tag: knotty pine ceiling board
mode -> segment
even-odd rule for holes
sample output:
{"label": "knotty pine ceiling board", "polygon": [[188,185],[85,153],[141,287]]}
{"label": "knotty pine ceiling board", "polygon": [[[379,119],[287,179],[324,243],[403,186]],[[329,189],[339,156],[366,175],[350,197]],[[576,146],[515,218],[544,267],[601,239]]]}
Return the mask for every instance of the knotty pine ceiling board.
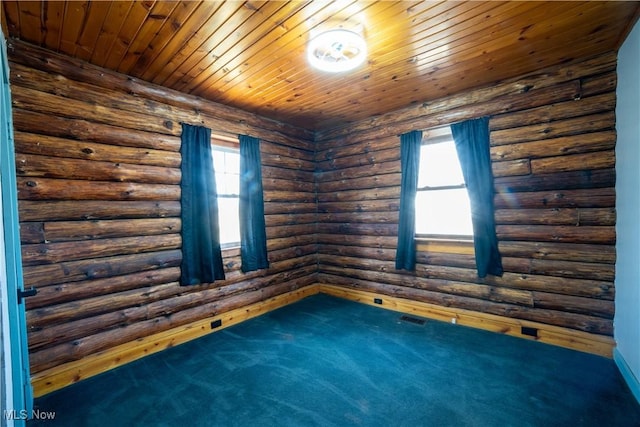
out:
{"label": "knotty pine ceiling board", "polygon": [[[140,79],[311,130],[326,130],[539,70],[543,68],[617,50],[639,14],[640,2],[512,1],[503,2],[403,1],[150,1],[16,1],[2,0],[2,29],[6,35]],[[349,27],[361,23],[368,46],[367,62],[352,72],[332,74],[311,69],[306,60],[305,48],[312,31],[330,21]]]}

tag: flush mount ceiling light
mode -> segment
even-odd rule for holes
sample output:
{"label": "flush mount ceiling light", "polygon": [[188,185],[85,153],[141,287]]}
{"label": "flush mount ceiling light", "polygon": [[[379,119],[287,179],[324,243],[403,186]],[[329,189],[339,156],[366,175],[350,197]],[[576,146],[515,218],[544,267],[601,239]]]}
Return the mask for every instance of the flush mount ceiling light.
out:
{"label": "flush mount ceiling light", "polygon": [[307,49],[307,59],[312,66],[320,70],[328,72],[342,72],[354,69],[364,62],[367,54],[366,49],[366,44],[364,38],[357,32],[341,28],[336,29],[329,29],[317,35],[310,40]]}

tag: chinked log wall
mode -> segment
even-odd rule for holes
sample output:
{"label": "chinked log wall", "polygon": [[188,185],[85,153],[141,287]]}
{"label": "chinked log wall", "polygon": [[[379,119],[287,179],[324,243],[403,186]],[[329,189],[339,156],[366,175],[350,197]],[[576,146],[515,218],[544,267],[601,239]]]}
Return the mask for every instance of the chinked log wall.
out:
{"label": "chinked log wall", "polygon": [[[468,310],[580,331],[606,338],[613,335],[615,239],[615,119],[616,55],[608,54],[573,65],[567,65],[440,100],[317,134],[316,176],[318,189],[319,235],[319,281],[360,291],[406,298],[451,308]],[[398,271],[394,268],[400,188],[400,163],[399,134],[414,130],[424,130],[480,116],[490,116],[492,169],[495,178],[497,231],[505,272],[503,277],[477,278],[472,246],[437,242],[418,242],[418,264],[415,273]]]}
{"label": "chinked log wall", "polygon": [[[13,40],[9,46],[21,234],[25,286],[38,288],[38,295],[27,300],[28,341],[33,374],[163,331],[265,300],[316,282],[315,228],[314,149],[313,134],[136,80]],[[223,252],[227,280],[208,285],[181,287],[178,283],[181,256],[180,217],[180,123],[201,124],[222,135],[247,134],[261,139],[267,232],[270,269],[244,274],[239,269],[239,249]]]}

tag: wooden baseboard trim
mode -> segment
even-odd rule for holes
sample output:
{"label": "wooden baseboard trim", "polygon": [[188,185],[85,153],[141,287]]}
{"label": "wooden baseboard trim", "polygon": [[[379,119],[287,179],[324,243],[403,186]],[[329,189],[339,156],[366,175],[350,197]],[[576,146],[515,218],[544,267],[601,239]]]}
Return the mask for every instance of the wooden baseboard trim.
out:
{"label": "wooden baseboard trim", "polygon": [[[72,362],[37,373],[32,376],[32,384],[35,397],[39,397],[77,382],[123,365],[149,355],[212,333],[293,303],[312,295],[322,293],[382,308],[423,317],[538,341],[611,358],[615,343],[612,338],[539,323],[432,304],[326,284],[318,283],[247,306],[127,343],[118,346]],[[537,337],[523,335],[522,327],[536,329]],[[211,329],[211,322],[221,320],[221,325],[215,329]],[[378,298],[382,304],[374,302]]]}
{"label": "wooden baseboard trim", "polygon": [[[35,398],[39,397],[77,382],[123,365],[149,355],[212,333],[290,304],[319,292],[319,288],[315,284],[274,297],[261,302],[237,309],[140,339],[100,352],[76,361],[71,362],[34,374],[31,379]],[[211,323],[218,320],[222,321],[219,327],[212,329]]]}
{"label": "wooden baseboard trim", "polygon": [[[326,284],[317,284],[320,292],[326,294],[399,312],[442,321],[505,334],[517,337],[539,341],[545,343],[602,356],[612,358],[615,341],[610,337],[529,321],[510,318],[450,307],[445,307],[386,295]],[[523,334],[523,328],[530,333],[535,331],[536,337]],[[374,302],[375,299],[381,300],[381,304]]]}

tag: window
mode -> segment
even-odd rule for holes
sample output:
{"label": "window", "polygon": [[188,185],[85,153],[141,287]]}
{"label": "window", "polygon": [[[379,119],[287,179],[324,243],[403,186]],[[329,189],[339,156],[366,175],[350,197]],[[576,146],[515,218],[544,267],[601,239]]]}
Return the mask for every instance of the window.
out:
{"label": "window", "polygon": [[446,127],[428,131],[424,133],[420,154],[420,161],[416,199],[416,236],[421,237],[428,237],[466,239],[470,239],[473,235],[470,204],[468,195],[450,128]]}
{"label": "window", "polygon": [[213,146],[212,153],[215,174],[219,215],[220,243],[222,248],[228,248],[240,245],[239,206],[240,166],[240,156],[239,151],[234,149],[223,147]]}

